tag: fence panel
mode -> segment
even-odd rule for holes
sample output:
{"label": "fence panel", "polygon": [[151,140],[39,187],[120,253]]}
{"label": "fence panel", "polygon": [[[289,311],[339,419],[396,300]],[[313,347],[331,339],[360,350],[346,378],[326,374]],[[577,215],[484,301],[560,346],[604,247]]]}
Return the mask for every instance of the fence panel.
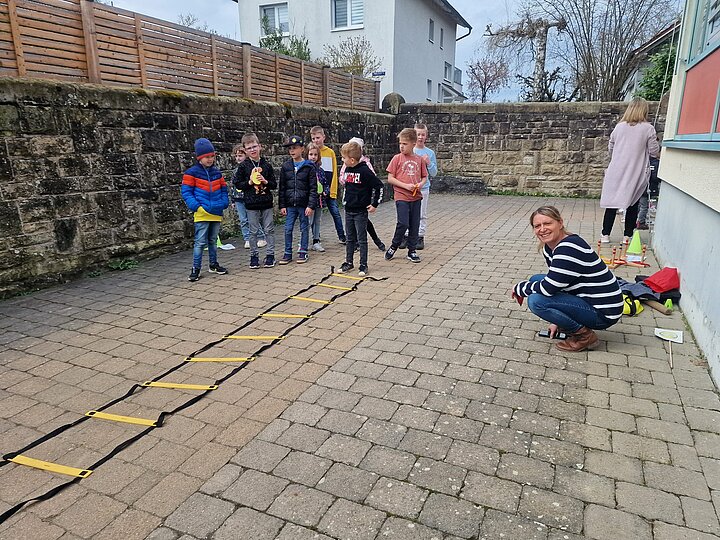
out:
{"label": "fence panel", "polygon": [[166,89],[205,94],[365,110],[376,110],[379,97],[377,85],[372,81],[351,76],[345,73],[172,23],[110,6],[84,0],[0,0],[0,76],[21,76],[91,82],[119,86],[139,86],[152,89]]}

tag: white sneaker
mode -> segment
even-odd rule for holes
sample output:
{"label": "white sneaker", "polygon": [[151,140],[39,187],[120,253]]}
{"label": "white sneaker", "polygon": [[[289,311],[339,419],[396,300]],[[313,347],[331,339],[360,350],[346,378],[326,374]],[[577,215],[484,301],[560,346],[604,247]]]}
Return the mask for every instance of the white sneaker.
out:
{"label": "white sneaker", "polygon": [[245,241],[244,245],[244,249],[250,249],[250,245],[249,241]]}
{"label": "white sneaker", "polygon": [[623,240],[622,242],[623,244],[627,243],[629,244],[631,238],[628,236],[623,236]]}
{"label": "white sneaker", "polygon": [[601,243],[610,243],[610,240],[609,235],[601,235],[600,240]]}
{"label": "white sneaker", "polygon": [[313,243],[312,248],[313,251],[321,252],[325,252],[325,250],[320,242],[315,242],[317,243]]}
{"label": "white sneaker", "polygon": [[257,246],[259,247],[263,247],[267,246],[267,241],[264,239],[259,239],[257,242]]}

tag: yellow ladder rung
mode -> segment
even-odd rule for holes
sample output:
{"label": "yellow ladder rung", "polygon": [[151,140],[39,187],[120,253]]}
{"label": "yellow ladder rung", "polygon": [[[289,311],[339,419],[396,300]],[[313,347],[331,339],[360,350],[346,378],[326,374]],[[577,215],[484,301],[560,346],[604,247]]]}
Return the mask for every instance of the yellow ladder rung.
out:
{"label": "yellow ladder rung", "polygon": [[173,389],[200,390],[214,390],[218,388],[218,385],[204,385],[192,384],[170,383],[147,381],[141,384],[145,387],[151,387]]}
{"label": "yellow ladder rung", "polygon": [[132,424],[150,426],[157,426],[156,420],[118,415],[101,412],[92,410],[87,412],[85,415],[89,417]]}
{"label": "yellow ladder rung", "polygon": [[365,279],[364,277],[359,277],[351,276],[343,274],[334,273],[330,275],[332,276],[347,279],[358,281],[361,281]]}
{"label": "yellow ladder rung", "polygon": [[285,339],[285,336],[273,336],[267,335],[247,336],[243,335],[235,336],[227,335],[223,337],[226,339],[249,340],[267,341],[271,341],[279,339]]}
{"label": "yellow ladder rung", "polygon": [[266,318],[299,318],[308,319],[313,317],[311,315],[293,314],[273,313],[262,313],[258,316]]}
{"label": "yellow ladder rung", "polygon": [[18,455],[8,460],[14,463],[31,467],[61,474],[83,478],[87,477],[94,471],[90,470],[76,468],[36,459],[21,455]]}
{"label": "yellow ladder rung", "polygon": [[215,357],[217,358],[209,357],[193,357],[185,359],[190,362],[249,362],[254,361],[257,357],[243,357],[225,358]]}
{"label": "yellow ladder rung", "polygon": [[348,291],[349,291],[353,290],[351,289],[353,288],[340,286],[321,283],[317,283],[316,286],[318,286],[333,289]]}
{"label": "yellow ladder rung", "polygon": [[330,301],[299,296],[292,295],[294,296],[289,296],[290,299],[294,299],[302,301],[312,302],[324,304],[331,304],[332,302]]}

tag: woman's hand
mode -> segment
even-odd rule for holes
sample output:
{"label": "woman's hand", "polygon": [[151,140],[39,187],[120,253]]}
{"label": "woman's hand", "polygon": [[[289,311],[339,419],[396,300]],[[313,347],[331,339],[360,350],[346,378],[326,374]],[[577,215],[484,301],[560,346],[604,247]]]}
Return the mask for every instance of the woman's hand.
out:
{"label": "woman's hand", "polygon": [[280,211],[281,215],[283,216],[287,216],[287,209],[285,208],[281,208]]}
{"label": "woman's hand", "polygon": [[554,338],[555,336],[558,332],[559,327],[555,324],[551,324],[548,328],[550,338]]}

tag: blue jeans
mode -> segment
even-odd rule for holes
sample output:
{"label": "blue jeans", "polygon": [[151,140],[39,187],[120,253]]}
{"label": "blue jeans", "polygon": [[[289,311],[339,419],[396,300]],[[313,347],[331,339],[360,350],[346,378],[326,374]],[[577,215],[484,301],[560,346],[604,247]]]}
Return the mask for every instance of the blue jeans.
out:
{"label": "blue jeans", "polygon": [[346,237],[340,212],[338,204],[337,199],[329,197],[327,199],[327,206],[333,219],[337,234],[339,239],[345,241]]}
{"label": "blue jeans", "polygon": [[195,223],[195,229],[193,253],[193,267],[197,268],[201,268],[203,251],[206,246],[208,248],[209,262],[211,266],[217,264],[217,239],[221,224],[221,221],[200,221]]}
{"label": "blue jeans", "polygon": [[309,226],[309,222],[308,218],[305,214],[306,207],[288,207],[286,210],[287,212],[284,231],[285,241],[284,255],[292,257],[293,239],[293,231],[296,220],[300,220],[300,226],[301,236],[299,253],[307,253],[308,248]]}
{"label": "blue jeans", "polygon": [[312,217],[309,218],[311,229],[312,234],[313,244],[320,241],[320,230],[322,214],[322,207],[317,207]]}
{"label": "blue jeans", "polygon": [[[243,238],[245,241],[249,241],[250,237],[250,233],[248,216],[246,208],[243,201],[234,201],[235,206],[239,221]],[[264,239],[265,235],[264,231],[261,226],[259,230],[257,237],[259,239]]]}
{"label": "blue jeans", "polygon": [[[530,311],[542,319],[556,325],[567,332],[572,333],[576,332],[583,327],[599,330],[604,330],[618,321],[607,319],[589,303],[582,298],[568,293],[560,293],[550,296],[535,293],[528,296],[528,307]],[[529,281],[533,282],[542,280],[546,275],[538,274],[530,277]]]}

